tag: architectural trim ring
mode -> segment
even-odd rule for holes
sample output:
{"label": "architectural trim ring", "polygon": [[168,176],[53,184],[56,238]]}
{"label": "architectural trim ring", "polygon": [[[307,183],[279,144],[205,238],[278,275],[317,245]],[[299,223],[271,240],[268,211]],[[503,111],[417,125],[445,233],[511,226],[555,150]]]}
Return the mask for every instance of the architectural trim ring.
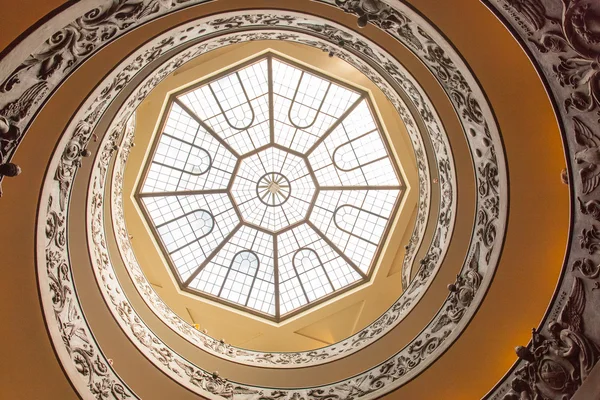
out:
{"label": "architectural trim ring", "polygon": [[[454,61],[462,65],[462,61],[454,54],[452,49],[448,49],[449,55],[445,61],[457,75],[452,78],[445,77],[441,82],[446,90],[451,90],[449,84],[454,83],[454,79],[461,78],[457,85],[464,91],[473,84],[475,91],[468,90],[468,96],[457,96],[461,92],[454,92],[452,98],[468,126],[470,144],[477,147],[479,163],[482,168],[477,168],[478,174],[483,174],[483,179],[479,181],[478,204],[496,201],[496,205],[490,211],[483,207],[483,212],[491,211],[481,218],[477,230],[481,230],[481,241],[477,240],[472,249],[468,264],[454,287],[458,291],[470,290],[471,294],[468,303],[464,302],[465,297],[450,296],[446,308],[450,307],[455,311],[462,311],[458,320],[443,320],[444,312],[434,322],[437,329],[424,348],[417,346],[410,346],[408,352],[412,354],[412,358],[397,356],[385,363],[385,377],[380,376],[382,365],[363,376],[357,376],[346,382],[329,387],[331,391],[338,391],[342,397],[347,397],[361,386],[359,397],[371,397],[380,395],[396,387],[414,375],[416,370],[407,371],[407,363],[423,367],[430,363],[432,354],[440,354],[447,345],[456,337],[458,329],[453,329],[459,321],[463,327],[474,313],[476,307],[489,285],[501,247],[500,242],[504,232],[507,207],[507,198],[506,174],[500,140],[491,113],[484,99],[478,100],[482,95],[473,79],[469,76],[465,77],[453,66]],[[218,378],[200,371],[184,369],[193,384],[201,386],[206,393],[221,394],[226,392],[205,389],[209,387],[214,390]],[[65,173],[73,173],[80,161],[77,152],[62,153],[61,160],[53,159],[52,163],[58,173],[64,165],[75,167]],[[51,188],[46,188],[44,194],[46,199],[54,198],[54,204],[49,203],[50,207],[55,206],[64,209],[65,196],[60,196],[60,189],[56,184]],[[52,223],[40,230],[41,237],[64,244],[58,231],[51,229]],[[423,33],[427,24],[410,10],[405,10],[406,14],[411,14],[410,23],[417,19]],[[318,390],[304,389],[300,394],[309,398],[317,396],[324,388]],[[231,390],[231,395],[225,397],[233,397],[243,389],[235,390],[230,382],[222,390]],[[426,40],[441,40],[436,31],[426,35]],[[85,129],[80,127],[79,138],[86,139]],[[74,142],[68,143],[75,151],[80,144]],[[281,395],[293,396],[293,391],[284,391]],[[102,157],[112,155],[111,151],[103,151]],[[445,51],[439,48],[438,55],[444,56]],[[68,350],[63,348],[67,356],[66,360],[70,360]],[[77,373],[76,367],[66,371]],[[117,135],[111,138],[114,146]],[[63,138],[63,149],[68,138]],[[46,298],[45,305],[52,300]],[[141,340],[148,339],[141,334]],[[59,223],[64,224],[64,220],[59,219]],[[64,160],[66,164],[57,165]],[[41,254],[46,256],[43,248]],[[366,379],[369,375],[373,379]]]}
{"label": "architectural trim ring", "polygon": [[[480,276],[477,271],[477,266],[474,261],[480,257],[479,246],[476,246],[476,251],[470,258],[469,266],[464,281],[460,278],[457,286],[464,291],[471,291],[471,293],[480,287],[481,280]],[[463,314],[464,310],[461,305],[455,301],[450,303],[453,307],[451,311],[457,311],[455,318],[459,319]],[[440,317],[433,329],[436,333],[441,330],[451,321]],[[100,185],[96,182],[90,187],[100,187]],[[109,149],[112,148],[113,144],[109,142],[107,145]],[[101,220],[103,219],[99,216],[93,219]],[[90,228],[91,231],[96,231],[100,229]],[[102,277],[98,279],[101,281],[106,278]],[[104,257],[99,256],[98,259],[103,259]],[[95,198],[97,197],[92,195],[91,198]],[[119,133],[115,133],[116,134],[110,136],[115,136]],[[94,214],[98,211],[92,211]],[[98,241],[102,243],[102,240]],[[98,169],[102,170],[103,168]]]}
{"label": "architectural trim ring", "polygon": [[[432,244],[426,256],[427,263],[422,263],[422,269],[407,289],[389,310],[367,327],[349,338],[335,344],[314,350],[300,352],[268,353],[245,350],[221,342],[195,329],[170,310],[147,281],[133,253],[123,218],[122,199],[118,196],[122,191],[122,172],[117,165],[114,171],[112,205],[114,232],[121,256],[137,290],[146,303],[164,323],[191,343],[213,354],[240,363],[266,367],[293,368],[323,364],[349,355],[365,347],[384,335],[402,321],[423,296],[442,263],[453,226],[456,188],[451,154],[447,140],[432,105],[407,72],[399,65],[394,68],[395,75],[387,79],[395,79],[406,86],[406,93],[423,118],[427,119],[426,125],[435,149],[435,156],[440,177],[440,185],[445,195],[440,204],[440,214]],[[338,50],[338,56],[358,68],[370,77],[387,95],[406,121],[421,170],[426,166],[425,155],[416,124],[401,99],[383,78],[357,57],[344,50]],[[328,43],[296,33],[292,36],[285,34],[279,40],[289,40],[304,43],[331,51]],[[114,291],[119,281],[100,275],[98,281],[113,288],[111,292],[103,292],[107,299],[119,296]],[[389,59],[374,43],[366,43],[362,48],[377,53],[380,59]],[[228,41],[237,42],[242,39],[235,35],[219,38],[218,42],[221,46]],[[109,260],[108,252],[96,246],[90,250],[103,255],[97,259]],[[311,25],[316,25],[319,21],[296,17],[299,25],[311,20]],[[428,197],[421,191],[419,208],[427,208],[422,204]],[[103,225],[91,228],[95,234],[104,230]],[[108,263],[95,270],[100,271],[113,267]],[[133,109],[128,101],[128,107],[119,115],[129,115],[124,112]],[[93,192],[89,197],[96,198],[102,194]],[[109,165],[100,165],[100,170],[107,170]],[[264,32],[264,39],[274,37]],[[149,90],[152,86],[145,85],[143,90]],[[92,241],[102,243],[102,239]],[[110,276],[116,276],[111,270]],[[420,175],[428,173],[423,170]],[[422,235],[421,230],[415,233]]]}

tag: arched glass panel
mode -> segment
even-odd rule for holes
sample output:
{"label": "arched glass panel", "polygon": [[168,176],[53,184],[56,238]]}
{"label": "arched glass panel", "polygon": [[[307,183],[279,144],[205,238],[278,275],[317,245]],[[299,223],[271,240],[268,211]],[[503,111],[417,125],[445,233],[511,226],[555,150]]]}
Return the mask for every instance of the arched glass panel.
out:
{"label": "arched glass panel", "polygon": [[355,170],[384,159],[387,158],[387,152],[377,130],[372,131],[346,142],[336,147],[333,153],[333,162],[337,169],[347,172]]}
{"label": "arched glass panel", "polygon": [[314,249],[307,248],[303,248],[296,251],[292,259],[293,265],[298,275],[307,297],[309,301],[313,301],[334,291],[334,287],[329,277],[319,256]]}
{"label": "arched glass panel", "polygon": [[255,113],[243,83],[238,72],[236,72],[208,85],[211,92],[228,125],[232,128],[238,130],[244,130],[250,128],[254,122],[255,117]]}
{"label": "arched glass panel", "polygon": [[259,257],[252,251],[246,249],[235,254],[232,260],[220,290],[217,296],[246,306],[256,279],[260,265]]}
{"label": "arched glass panel", "polygon": [[[161,161],[153,161],[153,163],[195,176],[199,176],[208,172],[212,165],[212,159],[208,151],[192,143],[187,142],[169,134],[163,133],[157,154],[165,153]],[[179,153],[185,153],[185,158],[181,157]]]}
{"label": "arched glass panel", "polygon": [[315,122],[331,86],[331,83],[310,74],[302,73],[295,92],[289,107],[288,116],[291,124],[298,129],[305,129],[311,127]]}
{"label": "arched glass panel", "polygon": [[215,224],[214,219],[211,213],[205,210],[196,210],[160,224],[156,228],[165,246],[169,252],[171,254],[205,237],[211,233]]}
{"label": "arched glass panel", "polygon": [[337,208],[334,213],[334,222],[337,228],[351,235],[361,239],[376,246],[381,236],[387,222],[387,219],[377,214],[352,205],[344,205]]}

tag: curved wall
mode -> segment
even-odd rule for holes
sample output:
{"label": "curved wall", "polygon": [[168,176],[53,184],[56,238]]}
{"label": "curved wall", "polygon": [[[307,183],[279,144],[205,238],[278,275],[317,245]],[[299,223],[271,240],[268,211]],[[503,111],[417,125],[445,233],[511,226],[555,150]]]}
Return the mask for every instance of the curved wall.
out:
{"label": "curved wall", "polygon": [[[496,382],[516,359],[510,350],[516,343],[526,343],[529,338],[529,328],[538,324],[553,290],[562,262],[568,219],[567,189],[558,180],[560,169],[564,166],[560,138],[551,108],[534,70],[509,34],[482,5],[466,2],[460,7],[440,7],[439,3],[422,1],[415,4],[446,33],[466,58],[488,94],[503,133],[508,159],[511,189],[511,208],[508,234],[500,266],[489,293],[474,320],[463,335],[446,354],[421,375],[392,395],[413,398],[479,398]],[[3,221],[18,228],[1,231],[2,241],[13,249],[7,257],[8,264],[15,266],[7,273],[22,285],[14,285],[12,279],[5,279],[2,293],[7,296],[3,304],[12,306],[7,313],[11,329],[4,336],[14,344],[8,351],[12,367],[1,386],[14,398],[34,398],[48,384],[46,393],[65,399],[73,395],[52,356],[41,322],[33,275],[33,217],[44,164],[68,118],[69,113],[93,86],[92,76],[99,76],[125,54],[123,50],[142,40],[151,30],[141,28],[104,50],[87,63],[61,88],[36,120],[15,159],[25,171],[21,177],[3,182],[6,193],[0,205]],[[192,397],[190,393],[175,385],[143,360],[123,336],[103,307],[93,276],[83,267],[76,274],[77,286],[93,325],[94,331],[108,354],[118,354],[115,365],[117,371],[143,399],[161,395]],[[375,28],[369,25],[363,32],[388,44],[390,50],[404,51]],[[432,288],[442,298],[446,283],[453,280],[451,274],[435,282]],[[324,13],[330,12],[351,26],[355,19],[325,7],[318,10]],[[72,251],[83,266],[87,264],[85,255]],[[221,5],[217,2],[193,10],[215,9]],[[15,305],[10,299],[19,294],[25,301]],[[166,27],[174,21],[165,19],[155,22]],[[432,95],[437,108],[444,108],[443,94],[438,103]],[[457,24],[467,14],[470,24]],[[22,322],[21,312],[25,312],[32,317]],[[536,282],[536,292],[530,291],[531,280]],[[473,32],[483,31],[489,34],[474,36]],[[25,374],[34,366],[36,374]],[[84,191],[84,183],[74,194]],[[527,301],[523,301],[522,293],[528,293]],[[523,251],[523,243],[528,243],[527,252]],[[486,353],[486,358],[474,356]]]}

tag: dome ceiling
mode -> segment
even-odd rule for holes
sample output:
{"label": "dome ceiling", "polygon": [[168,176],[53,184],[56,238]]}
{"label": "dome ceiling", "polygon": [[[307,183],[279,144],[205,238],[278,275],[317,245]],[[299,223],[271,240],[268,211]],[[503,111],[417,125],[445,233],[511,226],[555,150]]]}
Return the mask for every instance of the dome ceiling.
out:
{"label": "dome ceiling", "polygon": [[325,298],[329,298],[367,281],[373,270],[382,240],[400,203],[404,189],[387,141],[373,112],[368,94],[287,60],[267,54],[223,72],[207,81],[174,96],[167,107],[162,132],[158,137],[137,195],[154,233],[159,239],[181,287],[192,292],[217,298],[235,306],[278,321]]}
{"label": "dome ceiling", "polygon": [[[595,398],[587,381],[597,373],[600,356],[597,203],[594,150],[600,141],[594,92],[598,4],[590,0],[483,1],[485,5],[459,0],[455,7],[428,0],[406,3],[384,0],[299,0],[283,11],[275,1],[127,0],[106,4],[93,0],[59,8],[1,54],[0,80],[0,162],[5,194],[23,195],[9,218],[35,225],[36,297],[44,319],[27,303],[28,281],[22,279],[23,303],[14,305],[45,325],[58,362],[73,387],[53,398],[123,398],[344,400],[389,397],[420,399],[458,397],[503,400],[538,397],[542,400]],[[23,275],[34,263],[12,237],[0,232],[15,251],[6,257],[19,266],[6,277]],[[6,333],[16,346],[29,336],[19,324],[13,324],[16,334]],[[19,360],[9,348],[10,376],[17,377]],[[529,340],[529,329],[543,317],[528,346],[510,349]],[[35,368],[50,364],[41,351]],[[20,389],[29,398],[37,381]],[[26,185],[18,173],[31,174]]]}

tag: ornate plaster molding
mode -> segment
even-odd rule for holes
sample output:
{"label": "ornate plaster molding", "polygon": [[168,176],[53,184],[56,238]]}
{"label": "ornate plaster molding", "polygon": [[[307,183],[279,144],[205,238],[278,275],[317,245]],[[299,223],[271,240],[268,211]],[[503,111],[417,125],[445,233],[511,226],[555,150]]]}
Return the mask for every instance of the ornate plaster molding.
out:
{"label": "ornate plaster molding", "polygon": [[598,346],[600,342],[600,305],[599,254],[597,228],[600,213],[598,208],[600,159],[597,154],[600,144],[600,132],[598,121],[600,114],[600,31],[598,27],[600,3],[593,0],[485,0],[486,5],[494,11],[520,42],[538,69],[552,100],[562,129],[571,191],[571,240],[558,287],[540,327],[534,330],[532,340],[528,348],[517,348],[517,354],[520,359],[502,380],[485,398],[496,400],[503,399],[534,398],[543,400],[566,399],[572,396],[599,358]]}
{"label": "ornate plaster molding", "polygon": [[[90,8],[78,15],[70,10],[82,12],[81,5],[69,7],[63,10],[29,35],[33,40],[26,40],[17,44],[4,56],[0,70],[0,158],[0,165],[10,161],[39,110],[62,82],[86,60],[106,45],[133,29],[167,14],[195,4],[206,2],[208,0],[148,0],[144,1],[124,0],[95,0],[86,2]],[[41,38],[45,38],[43,43],[36,42]]]}

